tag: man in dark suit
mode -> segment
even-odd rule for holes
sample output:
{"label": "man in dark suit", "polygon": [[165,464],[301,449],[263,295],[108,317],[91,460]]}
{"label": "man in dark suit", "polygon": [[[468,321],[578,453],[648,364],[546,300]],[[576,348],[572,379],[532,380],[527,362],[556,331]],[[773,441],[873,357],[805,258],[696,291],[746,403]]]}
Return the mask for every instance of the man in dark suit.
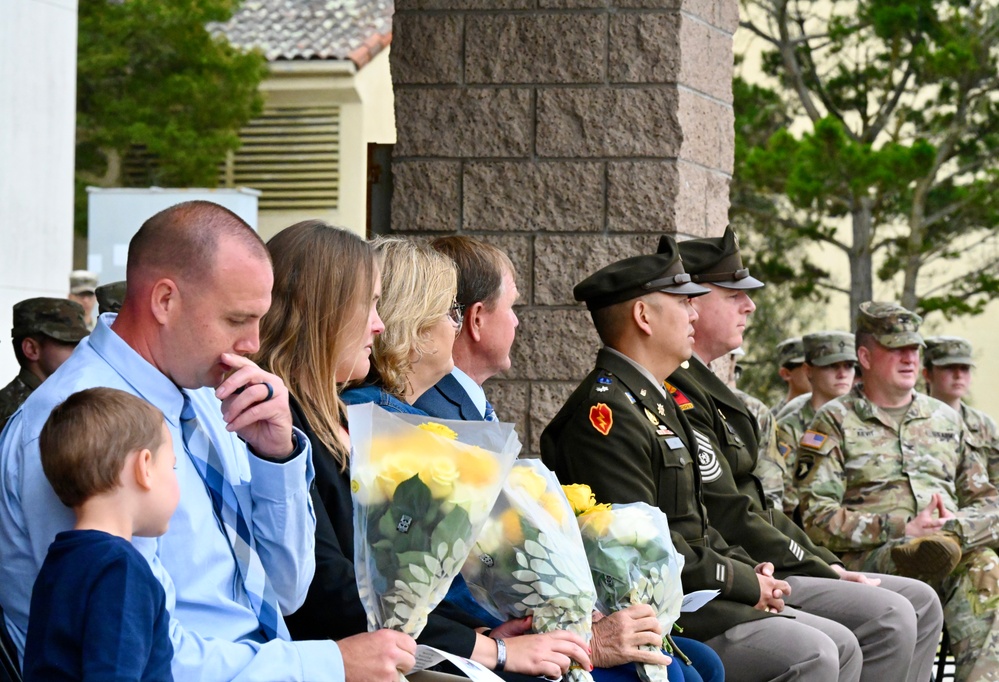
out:
{"label": "man in dark suit", "polygon": [[698,319],[690,298],[708,293],[706,288],[690,283],[671,238],[659,255],[632,257],[605,267],[575,287],[574,297],[586,303],[604,346],[597,355],[595,369],[582,382],[543,433],[541,440],[542,458],[563,483],[585,483],[592,488],[598,502],[621,503],[640,501],[658,507],[668,515],[672,540],[685,561],[681,577],[685,592],[703,589],[719,590],[719,595],[696,612],[681,615],[685,635],[710,643],[733,676],[752,682],[771,680],[858,680],[860,657],[841,653],[835,640],[816,624],[823,619],[784,607],[784,596],[795,597],[787,583],[773,576],[773,564],[756,560],[733,540],[726,541],[713,527],[703,505],[699,439],[664,386],[664,379],[692,355],[694,322]]}
{"label": "man in dark suit", "polygon": [[[862,651],[862,680],[921,682],[929,677],[942,623],[942,612],[937,596],[922,583],[901,577],[848,572],[830,551],[817,545],[779,509],[772,509],[754,472],[758,450],[758,425],[746,406],[706,365],[740,346],[748,317],[756,308],[747,292],[765,286],[743,266],[736,237],[729,227],[722,237],[683,241],[678,248],[692,280],[711,290],[693,303],[699,317],[694,323],[693,355],[687,368],[678,368],[668,377],[669,388],[702,445],[698,460],[703,481],[704,499],[711,525],[729,542],[737,542],[755,559],[774,563],[776,576],[786,579],[793,591],[792,602],[804,613],[819,617],[825,632],[836,640],[840,647]],[[659,251],[671,252],[673,239],[664,235]],[[707,642],[715,648],[723,647],[724,634]]]}
{"label": "man in dark suit", "polygon": [[458,272],[457,302],[463,309],[463,321],[453,347],[454,370],[421,396],[413,405],[432,416],[444,419],[479,420],[495,420],[496,416],[482,388],[482,384],[493,375],[510,368],[510,352],[518,322],[513,306],[518,298],[514,268],[508,256],[498,248],[465,236],[452,236],[436,239],[431,245],[455,261]]}

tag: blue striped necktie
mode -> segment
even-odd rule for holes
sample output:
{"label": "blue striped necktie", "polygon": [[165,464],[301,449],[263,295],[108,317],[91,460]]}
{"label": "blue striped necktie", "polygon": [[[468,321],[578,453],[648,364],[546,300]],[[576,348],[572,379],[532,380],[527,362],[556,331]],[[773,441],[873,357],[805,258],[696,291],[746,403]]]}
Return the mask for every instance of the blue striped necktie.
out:
{"label": "blue striped necktie", "polygon": [[487,399],[485,406],[484,421],[495,422],[499,421],[494,409],[491,403]]}
{"label": "blue striped necktie", "polygon": [[244,589],[251,606],[259,620],[261,631],[269,639],[290,639],[287,629],[279,615],[277,598],[260,560],[255,541],[232,485],[225,477],[225,469],[218,451],[205,431],[201,428],[188,395],[183,393],[184,402],[180,420],[185,449],[203,481],[211,499],[214,512],[227,538],[238,567]]}

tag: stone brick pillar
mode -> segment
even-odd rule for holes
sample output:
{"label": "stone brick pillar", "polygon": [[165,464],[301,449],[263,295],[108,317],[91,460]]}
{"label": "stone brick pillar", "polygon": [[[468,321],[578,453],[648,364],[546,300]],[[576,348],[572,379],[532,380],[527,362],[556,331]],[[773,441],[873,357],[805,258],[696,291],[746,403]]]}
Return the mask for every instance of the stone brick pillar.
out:
{"label": "stone brick pillar", "polygon": [[501,418],[516,421],[527,453],[537,453],[540,433],[581,378],[590,370],[598,342],[585,309],[572,301],[572,286],[587,275],[613,260],[653,250],[662,232],[699,236],[720,234],[727,222],[728,190],[733,161],[732,36],[738,24],[737,0],[397,0],[391,58],[398,138],[393,157],[392,232],[418,235],[468,233],[505,249],[518,269],[520,323],[511,370],[489,382],[487,390]]}

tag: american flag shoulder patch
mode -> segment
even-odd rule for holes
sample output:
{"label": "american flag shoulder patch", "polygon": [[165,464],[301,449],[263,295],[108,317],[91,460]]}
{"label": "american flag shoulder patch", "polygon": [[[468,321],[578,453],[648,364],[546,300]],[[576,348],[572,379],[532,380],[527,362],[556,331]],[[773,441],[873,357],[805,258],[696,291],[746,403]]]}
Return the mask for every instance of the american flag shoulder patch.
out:
{"label": "american flag shoulder patch", "polygon": [[821,448],[828,439],[827,435],[811,430],[807,430],[803,435],[800,441],[801,446],[817,450]]}

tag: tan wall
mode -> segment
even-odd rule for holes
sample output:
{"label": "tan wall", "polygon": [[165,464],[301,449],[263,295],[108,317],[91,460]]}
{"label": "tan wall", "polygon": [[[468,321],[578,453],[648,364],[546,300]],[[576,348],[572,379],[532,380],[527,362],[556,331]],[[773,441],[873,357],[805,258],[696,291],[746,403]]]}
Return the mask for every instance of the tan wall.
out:
{"label": "tan wall", "polygon": [[261,90],[269,103],[286,105],[317,104],[335,104],[340,106],[340,182],[337,208],[325,211],[266,211],[259,214],[259,232],[266,239],[285,227],[301,220],[318,218],[347,228],[363,236],[366,232],[367,150],[369,143],[394,143],[395,137],[392,85],[389,70],[389,50],[385,49],[359,71],[355,71],[350,62],[288,62],[275,65],[272,76],[261,85]]}

